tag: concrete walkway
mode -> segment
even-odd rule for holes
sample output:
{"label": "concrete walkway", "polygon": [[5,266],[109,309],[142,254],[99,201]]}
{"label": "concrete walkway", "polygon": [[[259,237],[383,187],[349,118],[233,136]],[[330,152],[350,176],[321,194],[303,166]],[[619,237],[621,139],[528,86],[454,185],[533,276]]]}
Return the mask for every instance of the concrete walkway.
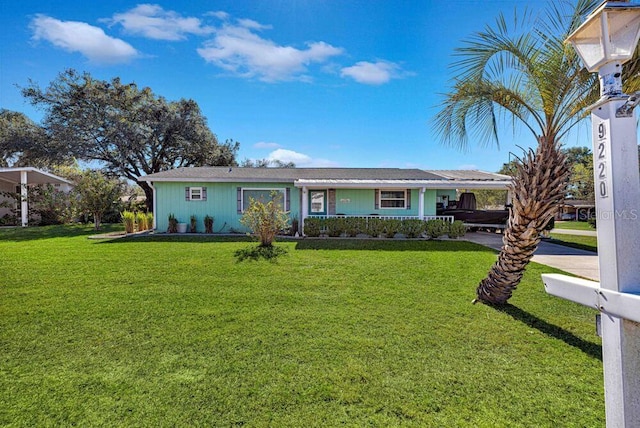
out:
{"label": "concrete walkway", "polygon": [[[532,261],[562,270],[590,280],[599,281],[599,272],[598,257],[596,253],[564,246],[547,242],[543,240],[534,255]],[[481,232],[468,232],[463,239],[489,247],[499,251],[502,246],[502,235],[493,233]]]}
{"label": "concrete walkway", "polygon": [[557,229],[552,229],[550,233],[553,234],[565,234],[569,235],[590,236],[597,237],[597,232],[595,231],[583,230],[563,229],[559,229],[555,228]]}

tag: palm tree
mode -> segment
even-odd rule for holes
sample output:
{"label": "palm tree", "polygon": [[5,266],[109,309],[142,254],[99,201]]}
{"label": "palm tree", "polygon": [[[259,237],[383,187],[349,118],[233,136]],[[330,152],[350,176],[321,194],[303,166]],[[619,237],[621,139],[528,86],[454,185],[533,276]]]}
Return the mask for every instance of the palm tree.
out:
{"label": "palm tree", "polygon": [[[467,146],[469,129],[473,129],[484,143],[498,143],[498,125],[508,118],[514,127],[518,124],[531,132],[535,138],[535,148],[526,150],[517,163],[517,171],[512,185],[513,206],[503,239],[503,246],[496,262],[477,288],[477,300],[491,304],[505,304],[521,280],[525,269],[540,241],[542,231],[555,214],[557,204],[563,200],[569,173],[561,147],[562,140],[573,127],[588,116],[588,106],[594,103],[599,96],[597,76],[586,71],[572,48],[564,45],[563,41],[601,0],[578,0],[577,5],[569,9],[567,3],[552,3],[545,15],[537,18],[526,12],[520,17],[516,15],[511,26],[501,14],[495,25],[475,34],[456,50],[457,61],[453,65],[456,75],[451,92],[447,93],[434,122],[435,129],[444,143],[462,148]],[[639,78],[626,82],[636,86]],[[634,62],[628,69],[635,70],[639,66]]]}

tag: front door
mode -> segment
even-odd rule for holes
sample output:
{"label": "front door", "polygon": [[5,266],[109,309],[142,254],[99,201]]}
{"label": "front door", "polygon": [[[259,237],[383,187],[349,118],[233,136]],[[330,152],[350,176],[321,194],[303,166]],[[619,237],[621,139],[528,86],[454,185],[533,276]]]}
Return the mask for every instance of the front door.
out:
{"label": "front door", "polygon": [[309,207],[309,215],[327,215],[327,194],[325,190],[310,190]]}

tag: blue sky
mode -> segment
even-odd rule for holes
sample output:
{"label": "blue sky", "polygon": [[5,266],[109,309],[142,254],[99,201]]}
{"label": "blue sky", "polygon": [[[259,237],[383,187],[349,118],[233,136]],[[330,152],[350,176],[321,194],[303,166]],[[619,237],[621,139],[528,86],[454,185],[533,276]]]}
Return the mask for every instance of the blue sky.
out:
{"label": "blue sky", "polygon": [[[150,87],[155,93],[171,100],[190,97],[198,103],[219,140],[233,139],[241,143],[238,160],[270,158],[296,162],[296,166],[379,167],[498,170],[509,158],[509,152],[521,153],[517,146],[528,147],[535,143],[531,134],[506,130],[501,137],[500,149],[472,140],[466,152],[442,145],[432,130],[431,121],[449,85],[453,49],[474,32],[493,22],[500,11],[512,16],[515,7],[541,10],[546,3],[520,0],[396,1],[359,0],[173,1],[147,3],[132,1],[21,0],[0,2],[0,107],[23,112],[38,122],[42,115],[25,103],[16,86],[27,86],[29,79],[44,87],[67,67],[90,72],[95,78],[108,79],[118,76],[124,81]],[[567,146],[591,145],[587,128],[573,135]]]}

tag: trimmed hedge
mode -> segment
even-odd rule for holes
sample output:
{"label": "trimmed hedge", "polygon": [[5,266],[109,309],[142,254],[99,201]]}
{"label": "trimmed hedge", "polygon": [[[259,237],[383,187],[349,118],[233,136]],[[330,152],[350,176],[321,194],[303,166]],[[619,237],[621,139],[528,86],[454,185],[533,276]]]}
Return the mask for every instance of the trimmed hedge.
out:
{"label": "trimmed hedge", "polygon": [[387,219],[372,217],[368,218],[356,217],[306,218],[304,224],[304,235],[310,237],[318,237],[322,235],[332,237],[338,237],[343,236],[354,237],[360,234],[364,234],[374,237],[382,236],[392,238],[399,233],[408,238],[416,238],[426,236],[436,239],[444,235],[454,238],[464,236],[466,229],[461,220],[450,223],[443,220],[431,220],[425,221],[417,219]]}

